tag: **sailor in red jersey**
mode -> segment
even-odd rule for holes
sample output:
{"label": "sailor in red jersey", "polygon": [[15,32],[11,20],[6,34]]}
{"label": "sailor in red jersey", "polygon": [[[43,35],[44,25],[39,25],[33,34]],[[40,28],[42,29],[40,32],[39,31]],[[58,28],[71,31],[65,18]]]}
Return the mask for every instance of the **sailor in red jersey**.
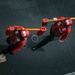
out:
{"label": "sailor in red jersey", "polygon": [[[8,37],[6,40],[9,45],[7,49],[1,52],[0,53],[0,54],[4,54],[4,55],[8,53],[12,54],[16,53],[20,50],[26,45],[27,39],[30,33],[28,33],[30,32],[23,27],[21,26],[9,26],[9,28],[10,30],[7,29],[6,32],[5,32]],[[17,30],[17,28],[20,28],[22,30]]]}
{"label": "sailor in red jersey", "polygon": [[[31,49],[34,51],[39,48],[46,44],[54,39],[55,36],[59,37],[59,41],[62,42],[67,38],[71,31],[72,19],[70,18],[68,18],[62,16],[55,18],[53,18],[54,22],[54,23],[50,29],[50,35],[49,35],[42,41],[36,46],[35,46]],[[65,19],[61,21],[56,21],[59,19]]]}

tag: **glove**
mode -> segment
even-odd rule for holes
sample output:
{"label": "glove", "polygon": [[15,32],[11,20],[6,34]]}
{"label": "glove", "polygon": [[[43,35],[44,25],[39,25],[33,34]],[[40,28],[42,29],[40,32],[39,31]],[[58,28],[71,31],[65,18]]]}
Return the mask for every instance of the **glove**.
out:
{"label": "glove", "polygon": [[22,28],[22,30],[25,30],[25,28]]}
{"label": "glove", "polygon": [[58,18],[53,18],[53,22],[54,20],[56,23],[57,19]]}

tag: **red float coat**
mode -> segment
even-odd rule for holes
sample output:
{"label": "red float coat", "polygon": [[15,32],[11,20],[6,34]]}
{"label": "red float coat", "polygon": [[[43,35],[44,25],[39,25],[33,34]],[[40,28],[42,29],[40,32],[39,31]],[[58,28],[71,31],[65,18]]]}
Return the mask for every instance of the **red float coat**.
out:
{"label": "red float coat", "polygon": [[[29,31],[27,30],[25,30],[26,34],[26,36],[24,37],[21,36],[21,30],[19,30],[19,32],[17,36],[16,38],[16,36],[13,32],[13,31],[7,29],[6,31],[6,35],[9,35],[10,37],[10,44],[12,44],[14,48],[15,49],[11,52],[14,53],[15,53],[22,49],[26,44],[28,36],[29,36]],[[17,27],[24,28],[21,26],[12,26],[12,28],[16,28],[14,27],[19,28]],[[20,41],[18,43],[17,39],[17,37]],[[10,27],[11,27],[11,26],[10,25]]]}
{"label": "red float coat", "polygon": [[[59,40],[64,41],[70,33],[71,31],[71,26],[64,26],[64,25],[63,21],[58,21],[56,22],[52,25],[51,30],[55,36],[61,37],[59,38],[61,39]],[[59,19],[61,18],[60,16]]]}

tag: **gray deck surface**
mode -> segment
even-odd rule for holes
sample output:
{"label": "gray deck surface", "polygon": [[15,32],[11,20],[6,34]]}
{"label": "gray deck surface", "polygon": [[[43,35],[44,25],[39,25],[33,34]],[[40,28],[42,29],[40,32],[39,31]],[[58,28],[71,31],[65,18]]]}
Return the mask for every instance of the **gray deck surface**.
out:
{"label": "gray deck surface", "polygon": [[[0,75],[63,75],[70,72],[74,72],[75,70],[75,21],[73,21],[72,29],[71,33],[67,39],[62,43],[61,43],[57,40],[50,43],[50,42],[46,45],[41,48],[40,50],[36,51],[35,52],[31,51],[31,47],[35,45],[40,42],[43,38],[45,36],[49,34],[49,30],[51,26],[54,23],[49,23],[47,27],[48,31],[40,37],[39,36],[39,41],[36,43],[31,40],[31,36],[37,33],[35,32],[30,32],[30,35],[28,39],[27,45],[20,51],[12,56],[8,54],[6,55],[7,57],[7,62],[5,63],[0,64]],[[5,40],[7,36],[5,35],[5,31],[8,26],[13,25],[21,25],[25,27],[41,27],[41,22],[42,18],[46,17],[50,19],[54,17],[60,16],[62,15],[68,17],[74,17],[75,15],[75,0],[0,0],[0,45],[5,48],[7,45],[6,41]]]}

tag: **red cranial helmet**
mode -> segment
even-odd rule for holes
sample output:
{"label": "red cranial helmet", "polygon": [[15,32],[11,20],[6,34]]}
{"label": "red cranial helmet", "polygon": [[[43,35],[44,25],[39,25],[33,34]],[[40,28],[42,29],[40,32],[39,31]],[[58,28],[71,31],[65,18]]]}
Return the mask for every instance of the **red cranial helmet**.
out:
{"label": "red cranial helmet", "polygon": [[65,21],[65,25],[70,26],[72,25],[72,19],[70,18],[66,18]]}

